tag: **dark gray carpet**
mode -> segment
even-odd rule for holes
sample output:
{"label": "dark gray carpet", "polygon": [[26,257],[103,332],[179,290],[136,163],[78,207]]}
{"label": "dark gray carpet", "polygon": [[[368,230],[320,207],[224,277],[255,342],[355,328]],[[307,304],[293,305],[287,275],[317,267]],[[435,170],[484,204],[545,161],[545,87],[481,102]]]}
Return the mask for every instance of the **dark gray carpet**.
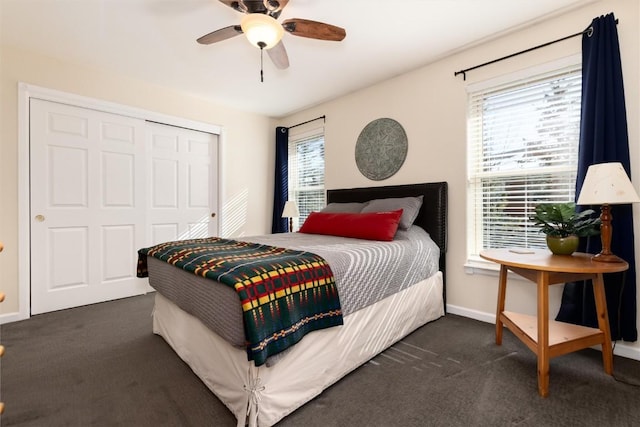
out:
{"label": "dark gray carpet", "polygon": [[[279,427],[316,426],[640,426],[640,389],[608,376],[603,372],[600,353],[590,349],[553,359],[551,363],[550,396],[544,400],[537,395],[536,360],[529,350],[506,330],[502,347],[494,344],[494,326],[451,314],[423,327],[354,372],[279,423]],[[163,339],[151,333],[152,294],[35,316],[28,320],[1,326],[1,340],[7,349],[1,363],[1,398],[6,404],[1,426],[235,426],[235,419],[168,346]],[[616,378],[640,384],[640,362],[616,357],[614,363]]]}

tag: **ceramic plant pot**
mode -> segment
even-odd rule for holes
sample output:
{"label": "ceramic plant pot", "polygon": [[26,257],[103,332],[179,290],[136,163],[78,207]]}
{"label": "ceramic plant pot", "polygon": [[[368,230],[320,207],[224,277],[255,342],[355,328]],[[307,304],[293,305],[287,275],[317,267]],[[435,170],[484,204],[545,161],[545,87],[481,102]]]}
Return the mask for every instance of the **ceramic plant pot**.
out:
{"label": "ceramic plant pot", "polygon": [[570,255],[577,250],[579,243],[579,237],[574,235],[566,237],[557,237],[546,235],[546,242],[548,247],[553,254],[560,255]]}

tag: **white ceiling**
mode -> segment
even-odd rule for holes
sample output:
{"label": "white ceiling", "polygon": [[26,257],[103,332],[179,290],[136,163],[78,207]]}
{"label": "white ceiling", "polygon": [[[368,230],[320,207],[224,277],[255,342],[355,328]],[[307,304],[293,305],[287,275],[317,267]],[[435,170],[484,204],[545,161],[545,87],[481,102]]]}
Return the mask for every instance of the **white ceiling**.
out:
{"label": "white ceiling", "polygon": [[287,70],[276,70],[266,54],[264,60],[264,83],[260,83],[260,52],[241,36],[206,46],[196,43],[197,38],[216,29],[239,23],[242,15],[216,0],[0,0],[0,36],[3,43],[92,67],[97,67],[209,99],[216,103],[270,116],[280,117],[417,68],[480,40],[593,1],[589,0],[291,0],[278,19],[302,18],[325,22],[345,28],[348,36],[341,42],[320,41],[285,34],[283,39],[291,65]]}

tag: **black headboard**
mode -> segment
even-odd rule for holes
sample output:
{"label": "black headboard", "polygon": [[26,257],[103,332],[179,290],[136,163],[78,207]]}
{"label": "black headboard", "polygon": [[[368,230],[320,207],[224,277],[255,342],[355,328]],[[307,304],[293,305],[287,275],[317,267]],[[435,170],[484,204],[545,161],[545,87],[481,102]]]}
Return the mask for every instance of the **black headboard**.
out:
{"label": "black headboard", "polygon": [[[428,183],[388,186],[327,190],[327,203],[338,202],[364,202],[375,199],[424,195],[423,204],[414,224],[419,225],[429,233],[431,237],[441,249],[439,264],[443,277],[443,283],[446,283],[446,261],[447,239],[447,182]],[[443,288],[443,295],[446,299],[446,293]]]}

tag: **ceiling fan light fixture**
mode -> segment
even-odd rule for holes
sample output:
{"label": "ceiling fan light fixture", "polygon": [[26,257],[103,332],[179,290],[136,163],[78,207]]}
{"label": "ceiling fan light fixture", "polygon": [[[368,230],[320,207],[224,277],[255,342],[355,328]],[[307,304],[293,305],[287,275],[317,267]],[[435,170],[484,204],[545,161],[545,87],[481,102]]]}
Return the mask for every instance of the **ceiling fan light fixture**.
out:
{"label": "ceiling fan light fixture", "polygon": [[242,30],[251,44],[259,48],[265,47],[264,48],[269,49],[277,45],[283,36],[284,30],[281,24],[280,24],[271,16],[259,13],[252,13],[246,15],[242,18],[241,25]]}

